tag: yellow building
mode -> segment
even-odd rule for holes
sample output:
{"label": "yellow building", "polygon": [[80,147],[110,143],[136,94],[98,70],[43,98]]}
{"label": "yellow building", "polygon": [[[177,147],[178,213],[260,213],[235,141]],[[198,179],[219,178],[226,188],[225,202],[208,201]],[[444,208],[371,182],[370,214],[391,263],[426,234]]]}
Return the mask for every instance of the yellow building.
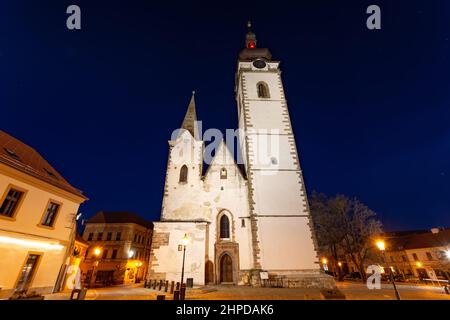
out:
{"label": "yellow building", "polygon": [[70,291],[74,289],[81,289],[81,266],[83,262],[90,244],[86,241],[77,233],[73,246],[70,252],[69,265],[65,274],[64,285],[64,291]]}
{"label": "yellow building", "polygon": [[24,292],[49,293],[61,289],[67,266],[70,260],[70,252],[75,235],[75,221],[80,204],[88,199],[81,192],[72,186],[34,149],[4,132],[0,130],[0,298],[8,298],[14,293]]}
{"label": "yellow building", "polygon": [[83,280],[86,286],[106,286],[116,284],[129,284],[138,282],[145,279],[148,267],[148,262],[150,255],[152,237],[153,223],[145,220],[136,214],[128,212],[99,212],[87,221],[85,229],[83,233],[83,239],[89,243],[89,248],[84,262],[81,266],[83,274]]}

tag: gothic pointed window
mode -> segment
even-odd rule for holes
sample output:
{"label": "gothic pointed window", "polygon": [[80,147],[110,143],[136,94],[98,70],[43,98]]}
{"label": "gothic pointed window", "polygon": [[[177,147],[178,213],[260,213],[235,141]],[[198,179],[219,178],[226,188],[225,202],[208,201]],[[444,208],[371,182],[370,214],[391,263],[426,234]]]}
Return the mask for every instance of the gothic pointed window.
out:
{"label": "gothic pointed window", "polygon": [[179,184],[180,183],[187,183],[188,171],[188,169],[186,165],[183,165],[180,170]]}
{"label": "gothic pointed window", "polygon": [[268,85],[264,82],[258,82],[257,87],[258,98],[270,98],[269,89]]}
{"label": "gothic pointed window", "polygon": [[224,168],[222,168],[220,172],[220,178],[223,179],[227,179],[227,170]]}
{"label": "gothic pointed window", "polygon": [[230,237],[230,227],[229,218],[225,215],[223,215],[220,219],[220,238],[223,239],[229,239]]}

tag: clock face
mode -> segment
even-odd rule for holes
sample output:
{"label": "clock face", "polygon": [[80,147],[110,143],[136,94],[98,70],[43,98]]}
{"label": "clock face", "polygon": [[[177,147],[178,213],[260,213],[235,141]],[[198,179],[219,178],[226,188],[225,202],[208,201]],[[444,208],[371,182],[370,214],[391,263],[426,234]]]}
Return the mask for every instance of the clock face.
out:
{"label": "clock face", "polygon": [[266,62],[263,60],[255,60],[253,63],[253,65],[255,68],[262,69],[266,67]]}

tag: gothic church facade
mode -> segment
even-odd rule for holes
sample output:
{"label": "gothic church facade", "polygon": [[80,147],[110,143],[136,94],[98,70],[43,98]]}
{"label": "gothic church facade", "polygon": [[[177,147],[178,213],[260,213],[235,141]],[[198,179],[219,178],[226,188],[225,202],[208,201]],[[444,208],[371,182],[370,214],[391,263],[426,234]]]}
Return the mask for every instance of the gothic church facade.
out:
{"label": "gothic church facade", "polygon": [[184,279],[192,278],[195,285],[218,284],[253,285],[258,287],[268,277],[272,279],[282,279],[285,286],[333,287],[334,281],[320,270],[304,184],[281,77],[280,63],[273,60],[269,49],[257,47],[255,34],[249,30],[246,37],[246,47],[240,53],[237,67],[235,90],[238,112],[239,140],[243,163],[240,167],[223,140],[204,174],[203,169],[205,145],[200,136],[197,120],[194,95],[191,100],[180,131],[169,142],[169,154],[160,222],[154,222],[153,240],[147,278],[180,282],[183,263],[183,237],[188,237],[184,266]]}

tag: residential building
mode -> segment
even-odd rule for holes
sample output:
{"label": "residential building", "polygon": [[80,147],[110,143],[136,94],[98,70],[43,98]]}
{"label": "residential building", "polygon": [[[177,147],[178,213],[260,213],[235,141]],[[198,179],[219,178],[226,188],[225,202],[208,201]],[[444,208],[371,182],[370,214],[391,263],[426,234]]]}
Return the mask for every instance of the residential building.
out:
{"label": "residential building", "polygon": [[[152,223],[133,213],[127,212],[106,212],[100,211],[87,221],[83,234],[83,239],[89,243],[89,247],[86,253],[84,261],[81,266],[82,274],[82,278],[85,284],[93,284],[99,286],[115,284],[127,284],[139,282],[145,277],[147,270],[152,240],[152,236],[153,224]],[[91,278],[94,271],[94,279]]]}
{"label": "residential building", "polygon": [[0,284],[0,298],[8,298],[16,292],[34,292],[44,294],[59,290],[69,262],[70,251],[75,237],[75,221],[80,204],[87,200],[81,191],[75,188],[56,171],[36,150],[8,134],[0,130]]}

